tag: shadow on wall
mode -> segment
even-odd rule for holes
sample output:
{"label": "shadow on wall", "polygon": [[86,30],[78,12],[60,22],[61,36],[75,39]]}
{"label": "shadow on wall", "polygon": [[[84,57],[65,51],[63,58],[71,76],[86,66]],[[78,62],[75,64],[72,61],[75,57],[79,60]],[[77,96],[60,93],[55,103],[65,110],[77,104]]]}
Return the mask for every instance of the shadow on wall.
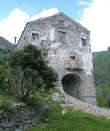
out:
{"label": "shadow on wall", "polygon": [[80,99],[81,97],[81,87],[80,89],[81,85],[81,80],[79,76],[75,74],[68,74],[64,76],[62,80],[62,83],[63,89],[65,92],[67,94],[71,96],[77,98],[75,99]]}

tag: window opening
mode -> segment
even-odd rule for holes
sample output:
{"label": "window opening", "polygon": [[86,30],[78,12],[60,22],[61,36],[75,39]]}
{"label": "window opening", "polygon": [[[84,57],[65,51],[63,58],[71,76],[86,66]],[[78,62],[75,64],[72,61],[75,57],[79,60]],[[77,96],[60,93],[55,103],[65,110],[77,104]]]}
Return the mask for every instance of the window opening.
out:
{"label": "window opening", "polygon": [[38,40],[38,36],[39,37],[37,33],[32,33],[32,39],[33,41]]}
{"label": "window opening", "polygon": [[66,32],[59,31],[58,34],[58,41],[61,42],[66,42]]}
{"label": "window opening", "polygon": [[71,59],[75,59],[75,56],[71,56]]}
{"label": "window opening", "polygon": [[43,53],[43,58],[46,59],[47,59],[48,53]]}
{"label": "window opening", "polygon": [[82,45],[85,46],[86,46],[86,39],[82,38],[81,37]]}
{"label": "window opening", "polygon": [[64,27],[64,21],[63,20],[59,20],[58,23],[59,28],[60,27]]}

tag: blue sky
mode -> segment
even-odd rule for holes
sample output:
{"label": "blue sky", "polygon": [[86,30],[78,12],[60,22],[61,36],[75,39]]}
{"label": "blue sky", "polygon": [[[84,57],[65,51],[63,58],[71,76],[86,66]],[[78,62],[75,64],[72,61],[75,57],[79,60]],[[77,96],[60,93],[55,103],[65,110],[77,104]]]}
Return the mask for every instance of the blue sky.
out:
{"label": "blue sky", "polygon": [[14,37],[17,36],[18,39],[27,21],[38,19],[38,18],[43,17],[49,16],[59,12],[62,12],[79,22],[91,31],[91,38],[92,50],[94,51],[98,51],[107,49],[108,46],[110,46],[110,35],[109,37],[110,31],[110,14],[109,16],[110,8],[110,0],[0,0],[0,36],[2,36],[12,42],[14,41]]}
{"label": "blue sky", "polygon": [[[78,4],[78,0],[0,0],[0,13],[1,11],[0,15],[0,19],[5,18],[3,17],[8,17],[10,11],[11,12],[14,8],[18,8],[25,12],[26,12],[31,16],[35,15],[39,13],[44,9],[56,8],[60,11],[58,12],[63,12],[69,16],[75,19],[75,20],[79,20],[81,18],[81,14],[78,14],[78,11],[82,10],[86,7],[88,6]],[[86,2],[91,2],[91,0],[86,0]]]}

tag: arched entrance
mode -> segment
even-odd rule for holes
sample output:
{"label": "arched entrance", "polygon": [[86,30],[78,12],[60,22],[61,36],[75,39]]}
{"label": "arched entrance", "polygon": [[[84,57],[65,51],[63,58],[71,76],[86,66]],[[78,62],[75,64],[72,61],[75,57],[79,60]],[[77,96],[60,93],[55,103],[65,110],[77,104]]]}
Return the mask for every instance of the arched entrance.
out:
{"label": "arched entrance", "polygon": [[64,76],[62,80],[62,83],[63,89],[65,92],[67,94],[78,99],[82,98],[81,97],[81,92],[80,94],[81,91],[80,90],[81,80],[79,76],[75,74],[68,74]]}

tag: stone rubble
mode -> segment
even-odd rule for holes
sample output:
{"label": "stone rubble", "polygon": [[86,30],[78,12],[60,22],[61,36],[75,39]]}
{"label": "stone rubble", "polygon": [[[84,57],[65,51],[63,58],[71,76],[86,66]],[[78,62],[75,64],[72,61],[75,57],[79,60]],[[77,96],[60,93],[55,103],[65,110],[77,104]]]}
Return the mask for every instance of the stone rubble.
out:
{"label": "stone rubble", "polygon": [[88,113],[99,116],[102,116],[108,119],[110,119],[110,110],[102,108],[96,106],[91,104],[85,103],[72,97],[68,95],[65,95],[65,101],[68,106],[73,106],[75,110],[81,110]]}

